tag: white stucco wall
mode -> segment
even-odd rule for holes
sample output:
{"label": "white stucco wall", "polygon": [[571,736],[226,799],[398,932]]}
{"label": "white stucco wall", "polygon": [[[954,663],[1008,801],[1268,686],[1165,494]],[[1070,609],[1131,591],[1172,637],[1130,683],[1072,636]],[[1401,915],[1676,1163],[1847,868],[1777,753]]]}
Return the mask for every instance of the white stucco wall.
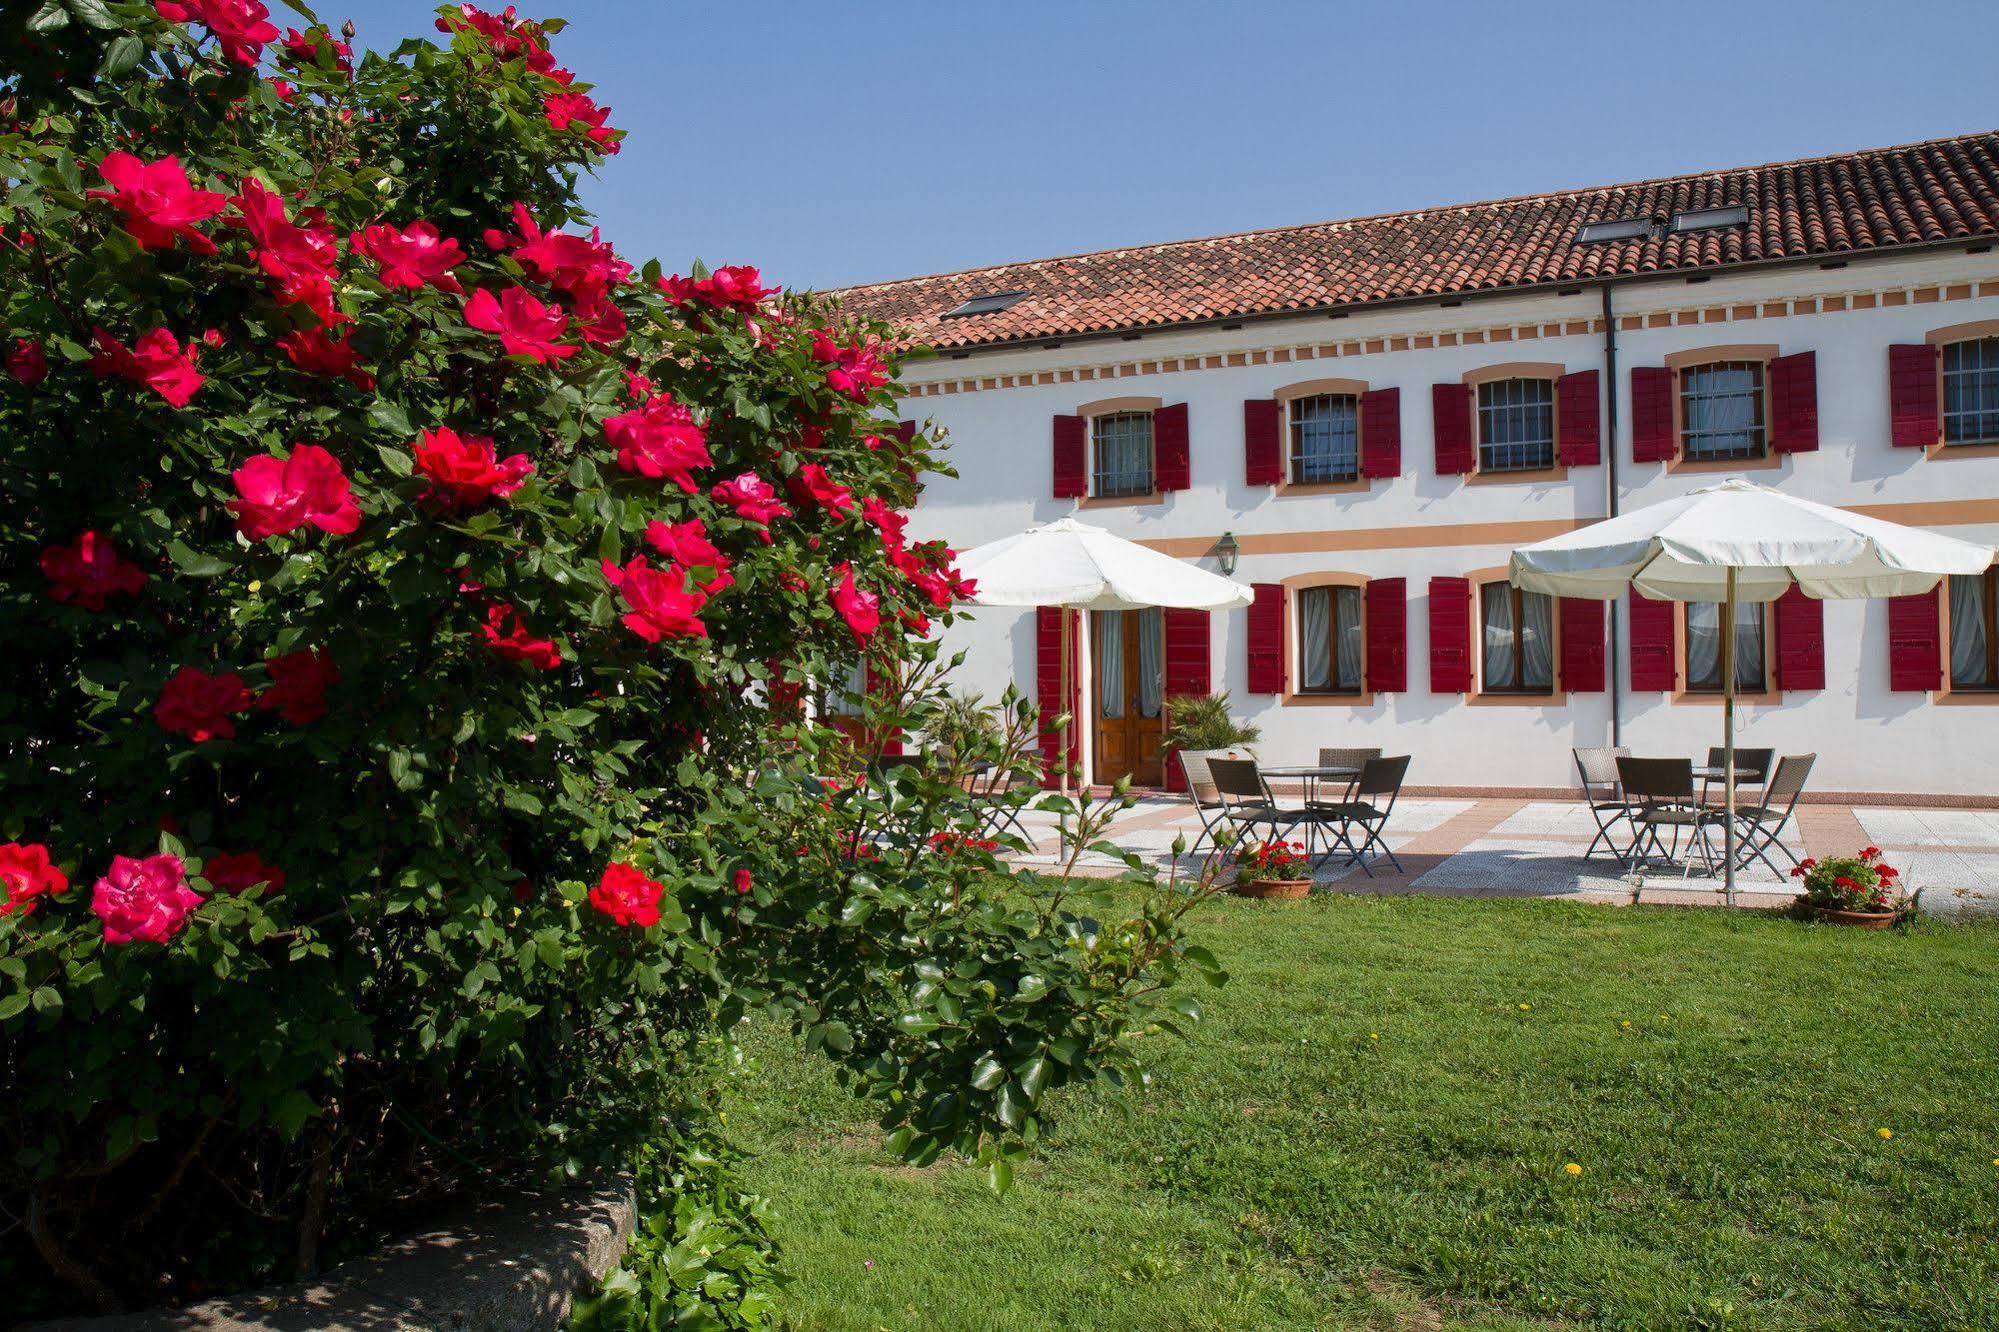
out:
{"label": "white stucco wall", "polygon": [[[1611,693],[1572,694],[1559,706],[1501,704],[1428,690],[1427,579],[1505,565],[1510,544],[1464,544],[1459,525],[1595,519],[1607,513],[1606,466],[1575,468],[1557,482],[1479,483],[1434,474],[1430,386],[1503,361],[1561,361],[1567,370],[1603,369],[1603,337],[1596,332],[1501,342],[911,396],[903,414],[947,428],[958,479],[933,478],[912,517],[912,533],[966,547],[1072,513],[1133,540],[1332,532],[1377,548],[1243,554],[1234,576],[1249,583],[1329,570],[1408,578],[1408,689],[1362,707],[1291,703],[1247,693],[1244,611],[1215,618],[1212,678],[1265,733],[1258,752],[1269,763],[1310,761],[1319,745],[1367,744],[1413,755],[1412,784],[1568,786],[1571,746],[1609,743]],[[1617,398],[1617,475],[1626,512],[1720,478],[1631,462],[1630,367],[1664,364],[1669,352],[1727,344],[1777,344],[1780,353],[1816,351],[1820,447],[1747,478],[1840,506],[1999,499],[1999,457],[1928,458],[1922,450],[1889,447],[1887,345],[1921,341],[1931,328],[1999,317],[1999,294],[1921,301],[1910,292],[1962,287],[1999,293],[1999,256],[1955,251],[1721,278],[1632,284],[1614,291],[1619,318],[1722,308],[1895,292],[1905,304],[1618,330]],[[1821,789],[1987,794],[1999,791],[1999,706],[1955,705],[1888,689],[1887,605],[1878,602],[1826,605],[1826,689],[1740,707],[1738,743],[1820,755],[1813,785]],[[912,385],[1294,346],[1591,319],[1602,310],[1597,288],[1578,292],[1436,304],[1341,318],[1285,321],[917,362],[904,377]],[[1401,388],[1402,475],[1354,494],[1286,495],[1244,485],[1242,403],[1291,383],[1329,376]],[[1189,404],[1193,487],[1152,505],[1086,508],[1051,497],[1050,418],[1091,401],[1127,394]],[[1697,755],[1720,738],[1716,703],[1629,691],[1627,646],[1618,644],[1623,741],[1640,753]],[[1010,681],[1034,687],[1033,613],[982,611],[950,632],[951,645],[968,650],[958,683],[994,697]],[[1968,539],[1999,542],[1998,502],[1943,530]]]}

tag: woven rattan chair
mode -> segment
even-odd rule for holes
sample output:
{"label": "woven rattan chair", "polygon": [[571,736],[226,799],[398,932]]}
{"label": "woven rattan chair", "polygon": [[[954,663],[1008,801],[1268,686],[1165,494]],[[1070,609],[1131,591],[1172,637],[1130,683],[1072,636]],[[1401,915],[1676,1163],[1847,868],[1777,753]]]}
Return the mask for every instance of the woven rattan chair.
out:
{"label": "woven rattan chair", "polygon": [[1738,867],[1746,868],[1752,859],[1761,860],[1782,881],[1788,873],[1771,859],[1768,852],[1774,848],[1795,866],[1799,860],[1778,839],[1791,820],[1815,761],[1815,754],[1785,755],[1778,763],[1757,806],[1736,809],[1739,828]]}
{"label": "woven rattan chair", "polygon": [[1346,782],[1338,799],[1332,800],[1321,797],[1308,800],[1306,807],[1316,809],[1353,800],[1359,771],[1367,761],[1381,757],[1382,751],[1379,747],[1361,748],[1331,748],[1323,747],[1318,750],[1317,766],[1324,768],[1347,768],[1355,770],[1355,776]]}
{"label": "woven rattan chair", "polygon": [[1300,807],[1287,808],[1278,806],[1254,760],[1210,757],[1208,766],[1222,810],[1222,817],[1246,830],[1267,829],[1266,835],[1281,838],[1311,817],[1313,812]]}
{"label": "woven rattan chair", "polygon": [[1608,849],[1622,867],[1628,867],[1629,848],[1620,849],[1611,831],[1621,823],[1628,824],[1632,821],[1632,810],[1622,791],[1617,761],[1631,752],[1625,747],[1578,748],[1573,749],[1574,760],[1582,782],[1583,798],[1599,830],[1585,853],[1585,859],[1594,854],[1599,844]]}

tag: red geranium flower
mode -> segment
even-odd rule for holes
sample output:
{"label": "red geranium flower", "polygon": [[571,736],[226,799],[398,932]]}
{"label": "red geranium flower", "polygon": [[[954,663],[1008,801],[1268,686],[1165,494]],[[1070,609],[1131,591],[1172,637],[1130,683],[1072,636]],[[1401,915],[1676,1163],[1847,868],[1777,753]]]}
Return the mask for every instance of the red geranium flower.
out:
{"label": "red geranium flower", "polygon": [[377,262],[381,282],[389,288],[417,289],[426,285],[461,296],[464,288],[449,271],[467,258],[455,239],[443,237],[432,223],[420,219],[399,231],[390,224],[374,224],[350,236],[350,249]]}
{"label": "red geranium flower", "polygon": [[326,690],[340,679],[337,669],[323,649],[305,649],[266,659],[265,665],[271,682],[259,696],[255,706],[260,710],[277,710],[286,721],[296,726],[304,726],[320,720],[327,714]]}
{"label": "red geranium flower", "polygon": [[109,539],[89,529],[79,535],[69,544],[45,548],[40,555],[40,567],[50,582],[49,596],[59,602],[74,602],[80,609],[102,611],[113,594],[138,592],[147,580],[147,574],[136,564],[123,558]]}
{"label": "red geranium flower", "polygon": [[767,525],[775,518],[791,516],[792,510],[777,499],[775,489],[753,471],[746,471],[711,488],[710,497],[732,508],[738,517],[755,525],[760,529],[759,534],[766,545],[772,544]]}
{"label": "red geranium flower", "polygon": [[706,627],[697,616],[709,598],[700,588],[691,586],[687,570],[677,564],[655,569],[644,555],[636,556],[622,568],[606,560],[602,566],[605,579],[621,593],[630,611],[620,618],[629,629],[650,644],[667,638],[708,636]]}
{"label": "red geranium flower", "polygon": [[7,372],[20,383],[31,387],[41,383],[48,373],[47,357],[39,343],[27,338],[17,338],[6,359]]}
{"label": "red geranium flower", "polygon": [[464,316],[469,325],[498,335],[506,354],[524,356],[541,363],[566,359],[580,350],[575,346],[557,343],[569,325],[567,317],[557,306],[542,303],[521,287],[508,287],[498,300],[486,288],[478,291],[465,303]]}
{"label": "red geranium flower", "polygon": [[192,251],[206,255],[216,254],[215,243],[193,225],[221,212],[227,197],[219,192],[194,188],[176,156],[170,155],[148,164],[130,153],[119,150],[108,153],[98,165],[111,190],[90,189],[88,197],[107,199],[124,217],[123,227],[145,249],[171,249],[176,236],[184,237]]}
{"label": "red geranium flower", "polygon": [[503,498],[517,491],[536,468],[523,452],[498,461],[494,441],[489,437],[462,437],[447,427],[423,432],[421,440],[414,446],[416,471],[431,483],[421,497],[456,508],[470,508],[497,497]]}
{"label": "red geranium flower", "polygon": [[360,524],[360,508],[337,457],[318,445],[296,443],[287,459],[259,454],[231,473],[240,498],[227,505],[236,515],[240,532],[250,541],[259,541],[309,525],[332,534],[351,534]]}
{"label": "red geranium flower", "polygon": [[633,865],[614,861],[606,867],[598,883],[589,891],[588,900],[591,906],[610,917],[618,925],[648,927],[658,922],[661,916],[659,905],[665,885],[649,878]]}
{"label": "red geranium flower", "polygon": [[362,391],[372,389],[376,381],[371,373],[360,367],[358,351],[351,346],[349,334],[336,339],[330,336],[326,325],[287,333],[278,339],[278,345],[298,368],[310,374],[343,376]]}
{"label": "red geranium flower", "polygon": [[201,876],[215,888],[236,896],[261,884],[266,886],[266,897],[284,890],[287,875],[281,868],[266,864],[255,851],[235,853],[219,853],[206,859]]}
{"label": "red geranium flower", "polygon": [[92,372],[101,378],[113,374],[150,387],[176,409],[184,408],[206,379],[194,368],[200,345],[191,341],[184,353],[174,335],[162,326],[140,336],[132,349],[100,327],[92,330],[97,352],[90,361]]}
{"label": "red geranium flower", "polygon": [[844,562],[835,566],[830,572],[841,576],[840,582],[829,591],[829,600],[847,623],[857,642],[863,642],[880,627],[880,596],[856,587],[852,565]]}
{"label": "red geranium flower", "polygon": [[695,422],[690,410],[667,394],[655,394],[635,409],[604,419],[606,440],[617,449],[617,464],[621,469],[649,477],[670,479],[688,494],[698,493],[691,469],[712,465],[712,458],[706,446],[706,427]]}
{"label": "red geranium flower", "polygon": [[0,899],[0,918],[17,912],[24,917],[36,910],[36,898],[43,895],[57,895],[67,892],[70,885],[66,875],[52,863],[46,846],[38,843],[25,844],[10,842],[0,845],[0,888],[4,888],[4,897]]}
{"label": "red geranium flower", "polygon": [[529,633],[515,608],[507,603],[495,603],[487,608],[482,634],[493,651],[505,659],[526,663],[544,671],[556,669],[561,665],[561,658],[557,645],[553,640],[535,637]]}
{"label": "red geranium flower", "polygon": [[544,97],[544,113],[548,124],[559,131],[575,126],[583,130],[588,141],[606,155],[615,155],[619,150],[618,140],[623,133],[604,125],[610,108],[598,106],[588,94],[566,91]]}
{"label": "red geranium flower", "polygon": [[[643,533],[645,541],[669,560],[693,568],[708,568],[720,575],[729,569],[731,561],[711,540],[701,519],[691,518],[680,523],[670,524],[657,520],[650,522]],[[707,591],[718,590],[710,586]]]}
{"label": "red geranium flower", "polygon": [[155,8],[162,17],[173,22],[200,22],[216,37],[226,58],[236,64],[248,67],[258,64],[262,46],[278,37],[278,28],[266,21],[269,9],[257,0],[155,0]]}
{"label": "red geranium flower", "polygon": [[227,671],[211,675],[191,665],[182,665],[167,681],[153,712],[162,729],[182,734],[199,744],[213,738],[231,738],[237,733],[231,715],[248,710],[252,698],[240,673]]}

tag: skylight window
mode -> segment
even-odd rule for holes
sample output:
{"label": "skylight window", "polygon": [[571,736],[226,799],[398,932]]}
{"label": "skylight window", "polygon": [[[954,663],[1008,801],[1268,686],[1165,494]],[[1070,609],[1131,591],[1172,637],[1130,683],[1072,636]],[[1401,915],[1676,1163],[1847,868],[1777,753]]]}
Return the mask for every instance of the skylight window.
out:
{"label": "skylight window", "polygon": [[1675,233],[1681,233],[1745,225],[1749,219],[1747,207],[1738,205],[1696,210],[1676,212],[1671,221],[1671,230]]}
{"label": "skylight window", "polygon": [[1576,240],[1580,243],[1589,243],[1641,238],[1648,236],[1654,223],[1647,217],[1625,218],[1600,220],[1584,224],[1577,233]]}
{"label": "skylight window", "polygon": [[1023,290],[975,295],[943,314],[941,318],[951,318],[975,316],[1006,310],[1026,297],[1028,293]]}

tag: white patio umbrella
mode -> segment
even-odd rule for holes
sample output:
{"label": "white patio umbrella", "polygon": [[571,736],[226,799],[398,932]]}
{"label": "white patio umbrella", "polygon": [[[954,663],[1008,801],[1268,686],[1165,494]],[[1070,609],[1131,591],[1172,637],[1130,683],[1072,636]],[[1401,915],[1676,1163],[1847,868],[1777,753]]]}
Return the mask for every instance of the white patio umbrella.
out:
{"label": "white patio umbrella", "polygon": [[[1049,607],[1090,610],[1121,610],[1160,607],[1218,610],[1246,606],[1254,599],[1250,588],[1112,534],[1101,528],[1065,517],[960,553],[956,561],[961,574],[976,584],[973,604],[998,607]],[[1059,679],[1065,719],[1060,726],[1060,788],[1067,793],[1071,755],[1070,616],[1060,616]]]}
{"label": "white patio umbrella", "polygon": [[1994,548],[1813,503],[1735,478],[1514,551],[1510,565],[1511,582],[1524,590],[1559,596],[1614,600],[1629,586],[1657,600],[1720,602],[1725,765],[1725,893],[1734,904],[1734,776],[1735,608],[1738,602],[1774,602],[1795,583],[1807,596],[1822,599],[1894,597],[1929,592],[1945,575],[1982,573],[1994,560]]}

